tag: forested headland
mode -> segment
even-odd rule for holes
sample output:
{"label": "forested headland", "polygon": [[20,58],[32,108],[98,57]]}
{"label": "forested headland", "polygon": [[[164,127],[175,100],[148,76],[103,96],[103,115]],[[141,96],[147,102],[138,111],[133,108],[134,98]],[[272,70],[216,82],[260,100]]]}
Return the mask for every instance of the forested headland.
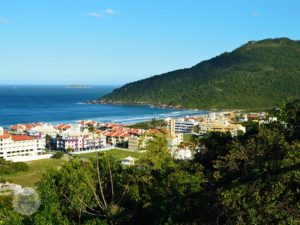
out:
{"label": "forested headland", "polygon": [[279,38],[277,39],[267,39],[260,41],[251,41],[245,44],[231,52],[226,52],[216,57],[198,64],[190,68],[178,70],[127,84],[100,98],[99,102],[105,103],[122,104],[150,104],[167,107],[210,109],[269,109],[280,105],[288,101],[292,101],[300,97],[300,41],[295,41],[285,38]]}

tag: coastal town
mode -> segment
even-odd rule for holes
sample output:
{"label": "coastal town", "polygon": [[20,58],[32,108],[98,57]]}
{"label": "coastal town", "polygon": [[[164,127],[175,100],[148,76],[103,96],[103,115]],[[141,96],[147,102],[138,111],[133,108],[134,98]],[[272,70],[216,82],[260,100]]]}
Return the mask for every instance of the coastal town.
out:
{"label": "coastal town", "polygon": [[[243,124],[249,121],[256,122],[260,124],[272,122],[277,120],[277,118],[269,116],[268,113],[220,112],[209,112],[211,113],[195,116],[189,116],[178,118],[165,118],[162,125],[149,129],[142,129],[115,123],[105,123],[89,120],[76,121],[76,124],[61,124],[55,125],[48,123],[18,124],[10,126],[6,131],[0,126],[0,158],[15,162],[23,162],[42,159],[49,158],[56,152],[63,152],[72,155],[88,153],[99,151],[105,151],[116,148],[121,149],[141,152],[147,150],[147,142],[152,139],[154,134],[161,133],[165,134],[168,144],[168,149],[173,156],[178,159],[192,159],[195,150],[185,143],[185,137],[190,136],[203,136],[210,132],[220,132],[229,133],[233,136],[237,136],[240,132],[242,134],[246,132],[246,128]],[[125,164],[133,164],[135,159],[131,157],[123,160]]]}
{"label": "coastal town", "polygon": [[0,225],[264,225],[300,225],[300,26],[300,0],[291,0],[179,1],[142,1],[94,0],[84,1],[50,0],[2,1],[0,3],[0,129]]}

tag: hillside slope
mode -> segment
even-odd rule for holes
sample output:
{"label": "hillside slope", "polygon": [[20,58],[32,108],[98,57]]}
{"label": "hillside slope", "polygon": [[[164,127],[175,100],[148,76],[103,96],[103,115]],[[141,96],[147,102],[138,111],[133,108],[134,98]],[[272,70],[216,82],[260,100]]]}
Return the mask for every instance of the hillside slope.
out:
{"label": "hillside slope", "polygon": [[103,97],[99,100],[108,103],[133,104],[149,104],[179,106],[192,108],[213,109],[228,109],[232,108],[249,109],[269,108],[300,97],[300,41],[293,41],[286,38],[268,39],[256,42],[252,41],[229,53],[224,53],[214,58],[202,62],[191,68],[179,70],[155,76],[135,82],[127,84],[107,95]]}

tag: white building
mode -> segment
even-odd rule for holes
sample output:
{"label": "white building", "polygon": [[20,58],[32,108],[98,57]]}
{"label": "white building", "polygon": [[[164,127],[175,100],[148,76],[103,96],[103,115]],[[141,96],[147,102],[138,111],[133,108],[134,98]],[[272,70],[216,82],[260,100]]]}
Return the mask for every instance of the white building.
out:
{"label": "white building", "polygon": [[41,138],[33,137],[25,135],[12,135],[5,131],[4,131],[2,127],[0,127],[0,158],[4,158],[5,160],[18,161],[22,161],[22,158],[24,158],[24,161],[31,157],[42,155],[45,148],[46,143],[45,142],[45,138]]}
{"label": "white building", "polygon": [[106,138],[104,135],[95,133],[93,134],[91,133],[87,130],[86,129],[82,131],[81,130],[79,126],[75,126],[77,127],[72,127],[67,130],[63,131],[61,131],[61,135],[55,139],[56,141],[56,149],[61,151],[65,151],[69,149],[71,149],[75,151],[75,152],[82,151],[98,149],[106,148]]}
{"label": "white building", "polygon": [[53,138],[55,138],[59,132],[57,131],[59,130],[55,129],[53,125],[49,124],[43,124],[39,126],[37,126],[32,128],[27,131],[27,134],[31,136],[42,137],[46,137],[47,134]]}
{"label": "white building", "polygon": [[176,159],[183,160],[189,160],[193,159],[193,154],[191,150],[187,149],[177,149],[179,150],[174,150],[171,152],[172,156]]}
{"label": "white building", "polygon": [[133,137],[129,137],[128,140],[128,148],[132,150],[138,150],[140,149],[140,145],[139,141],[140,143],[140,138],[136,136],[131,136]]}
{"label": "white building", "polygon": [[67,137],[57,138],[57,150],[60,150],[65,151],[69,149],[71,149],[75,151],[75,152],[91,150],[106,148],[106,138],[104,137],[98,138],[94,138],[90,136],[69,136],[71,137]]}
{"label": "white building", "polygon": [[210,112],[208,116],[208,118],[211,122],[212,121],[216,120],[216,112]]}
{"label": "white building", "polygon": [[176,120],[170,119],[166,120],[167,124],[167,126],[168,130],[172,132],[173,127],[175,124],[175,132],[178,133],[192,133],[194,129],[194,127],[198,125],[198,123],[192,120],[186,120],[182,118]]}
{"label": "white building", "polygon": [[135,164],[136,159],[130,156],[128,157],[127,157],[121,160],[121,162],[123,165],[130,166]]}

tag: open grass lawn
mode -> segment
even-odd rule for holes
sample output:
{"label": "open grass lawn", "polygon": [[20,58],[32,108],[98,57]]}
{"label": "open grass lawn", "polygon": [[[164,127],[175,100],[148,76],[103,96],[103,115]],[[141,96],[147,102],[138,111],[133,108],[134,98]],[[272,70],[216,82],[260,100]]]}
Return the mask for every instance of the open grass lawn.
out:
{"label": "open grass lawn", "polygon": [[29,168],[29,170],[24,172],[19,172],[14,174],[8,175],[4,175],[3,178],[9,182],[10,182],[24,186],[27,187],[35,186],[33,185],[40,180],[44,173],[45,175],[49,170],[54,169],[59,169],[66,161],[62,159],[42,159],[44,160],[39,160],[28,162]]}
{"label": "open grass lawn", "polygon": [[[59,169],[66,161],[67,160],[59,159],[42,159],[44,160],[39,160],[28,162],[29,168],[29,170],[24,172],[20,172],[13,174],[7,175],[3,175],[3,177],[6,181],[24,186],[25,187],[30,187],[34,186],[42,177],[44,173],[45,174],[50,170],[55,169]],[[103,152],[104,154],[109,155],[110,155],[117,160],[120,160],[129,156],[136,158],[140,158],[140,157],[142,153],[123,150],[114,149],[107,151]],[[91,158],[96,158],[96,153],[89,153],[87,154],[82,154],[78,155],[79,157],[84,158],[90,159]]]}
{"label": "open grass lawn", "polygon": [[[109,155],[116,159],[117,160],[122,160],[122,159],[127,157],[130,156],[134,158],[140,158],[142,153],[130,151],[115,149],[110,150],[101,152],[108,156]],[[89,153],[85,154],[82,154],[78,155],[79,157],[84,158],[96,158],[96,154],[98,153]]]}

